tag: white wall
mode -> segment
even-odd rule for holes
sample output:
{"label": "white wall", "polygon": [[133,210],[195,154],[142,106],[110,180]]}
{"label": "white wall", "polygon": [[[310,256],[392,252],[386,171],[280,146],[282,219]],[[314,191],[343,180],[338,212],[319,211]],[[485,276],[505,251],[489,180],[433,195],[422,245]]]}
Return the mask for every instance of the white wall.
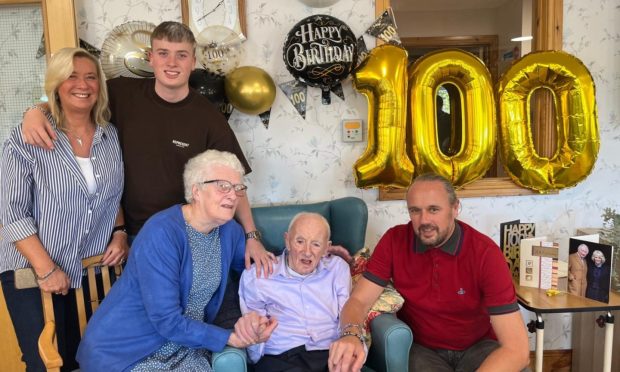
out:
{"label": "white wall", "polygon": [[[354,187],[352,165],[365,148],[365,144],[347,144],[340,141],[340,121],[345,118],[367,118],[366,101],[347,81],[344,85],[346,101],[333,96],[331,106],[321,105],[319,89],[309,88],[307,119],[303,120],[279,90],[273,107],[269,129],[264,128],[258,117],[234,113],[230,121],[254,170],[247,178],[252,204],[257,205],[319,201],[345,196],[358,196],[365,199],[369,207],[368,245],[372,247],[389,226],[408,221],[403,201],[378,202],[376,190],[361,190]],[[498,227],[500,222],[519,218],[523,221],[536,223],[538,234],[558,238],[572,234],[576,227],[602,225],[601,214],[604,207],[620,207],[620,194],[614,191],[620,188],[620,56],[620,0],[564,0],[564,49],[582,59],[593,74],[596,84],[601,143],[599,158],[592,174],[576,187],[562,191],[558,195],[515,197],[472,198],[464,200],[461,218],[499,242]],[[245,64],[262,67],[279,83],[291,79],[282,62],[282,47],[286,34],[296,22],[312,14],[325,13],[344,20],[358,36],[374,21],[374,4],[372,0],[342,0],[331,8],[312,9],[295,0],[246,0],[249,39],[245,44]],[[180,20],[180,8],[178,0],[76,0],[80,37],[99,47],[107,34],[114,26],[130,20],[144,20],[157,23],[163,20]],[[547,318],[546,349],[570,348],[570,316],[560,315]]]}

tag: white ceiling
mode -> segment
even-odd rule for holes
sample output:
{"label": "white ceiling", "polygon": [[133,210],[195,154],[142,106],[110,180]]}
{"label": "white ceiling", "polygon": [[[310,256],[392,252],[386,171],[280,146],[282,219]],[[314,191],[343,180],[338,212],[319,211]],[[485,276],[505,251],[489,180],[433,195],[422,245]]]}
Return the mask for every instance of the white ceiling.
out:
{"label": "white ceiling", "polygon": [[394,11],[429,11],[452,10],[475,9],[491,9],[500,7],[504,3],[510,0],[391,0],[390,2]]}

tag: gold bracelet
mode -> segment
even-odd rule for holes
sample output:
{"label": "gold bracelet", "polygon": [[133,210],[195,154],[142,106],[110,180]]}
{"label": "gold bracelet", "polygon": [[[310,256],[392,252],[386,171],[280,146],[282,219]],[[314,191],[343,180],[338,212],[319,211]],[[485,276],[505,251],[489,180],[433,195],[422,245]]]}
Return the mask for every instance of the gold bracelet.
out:
{"label": "gold bracelet", "polygon": [[362,345],[366,345],[364,337],[362,334],[360,334],[348,331],[347,331],[340,333],[340,338],[342,338],[348,336],[354,336],[359,339],[362,344]]}
{"label": "gold bracelet", "polygon": [[48,116],[48,112],[38,104],[33,104],[25,109],[22,115],[22,120],[23,118],[27,112],[33,109],[36,109],[42,112],[46,118]]}
{"label": "gold bracelet", "polygon": [[348,323],[346,324],[340,328],[341,331],[345,331],[349,329],[350,328],[355,327],[358,329],[359,333],[364,333],[364,328],[361,324],[355,323]]}
{"label": "gold bracelet", "polygon": [[42,282],[46,281],[51,275],[59,269],[59,266],[55,264],[54,268],[47,273],[42,276],[39,276],[33,268],[33,271],[34,273],[37,280],[37,281]]}

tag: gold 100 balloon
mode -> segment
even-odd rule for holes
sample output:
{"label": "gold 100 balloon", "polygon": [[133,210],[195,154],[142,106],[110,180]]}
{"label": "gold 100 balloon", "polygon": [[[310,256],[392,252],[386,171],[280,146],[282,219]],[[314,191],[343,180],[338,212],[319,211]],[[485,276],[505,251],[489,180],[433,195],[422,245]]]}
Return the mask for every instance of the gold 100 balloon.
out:
{"label": "gold 100 balloon", "polygon": [[[515,183],[542,193],[573,186],[588,176],[593,168],[600,145],[593,80],[587,68],[576,57],[561,51],[532,52],[516,62],[503,74],[494,91],[490,74],[484,63],[472,54],[456,49],[447,49],[427,54],[407,69],[407,53],[403,48],[386,44],[372,50],[354,74],[354,86],[368,98],[368,147],[354,165],[356,185],[362,188],[385,186],[407,187],[415,174],[433,172],[443,175],[459,187],[482,177],[491,166],[499,132],[499,152],[505,170]],[[446,83],[453,84],[459,90],[462,110],[461,147],[455,154],[446,155],[440,149],[437,136],[435,97],[439,88]],[[539,156],[534,148],[530,126],[530,98],[533,92],[541,88],[551,90],[555,107],[558,144],[556,153],[550,158]],[[499,107],[499,127],[497,123],[496,107]],[[407,129],[407,109],[411,120]]]}

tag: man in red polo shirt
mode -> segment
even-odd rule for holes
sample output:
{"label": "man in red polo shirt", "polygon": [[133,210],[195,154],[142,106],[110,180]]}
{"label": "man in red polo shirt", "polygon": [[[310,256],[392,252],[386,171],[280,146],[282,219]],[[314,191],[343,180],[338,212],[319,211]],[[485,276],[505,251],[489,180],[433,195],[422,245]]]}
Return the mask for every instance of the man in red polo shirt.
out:
{"label": "man in red polo shirt", "polygon": [[410,326],[414,335],[414,344],[410,352],[409,369],[416,372],[432,371],[521,371],[529,364],[529,346],[524,322],[520,314],[511,277],[501,250],[491,239],[464,223],[456,220],[459,210],[459,203],[452,185],[443,177],[433,174],[426,174],[416,178],[407,193],[407,206],[411,221],[407,224],[393,227],[381,238],[368,264],[367,270],[357,284],[342,311],[340,320],[343,336],[330,347],[330,371],[359,371],[365,359],[364,348],[357,335],[368,311],[390,280],[405,299],[404,305],[397,316]]}

